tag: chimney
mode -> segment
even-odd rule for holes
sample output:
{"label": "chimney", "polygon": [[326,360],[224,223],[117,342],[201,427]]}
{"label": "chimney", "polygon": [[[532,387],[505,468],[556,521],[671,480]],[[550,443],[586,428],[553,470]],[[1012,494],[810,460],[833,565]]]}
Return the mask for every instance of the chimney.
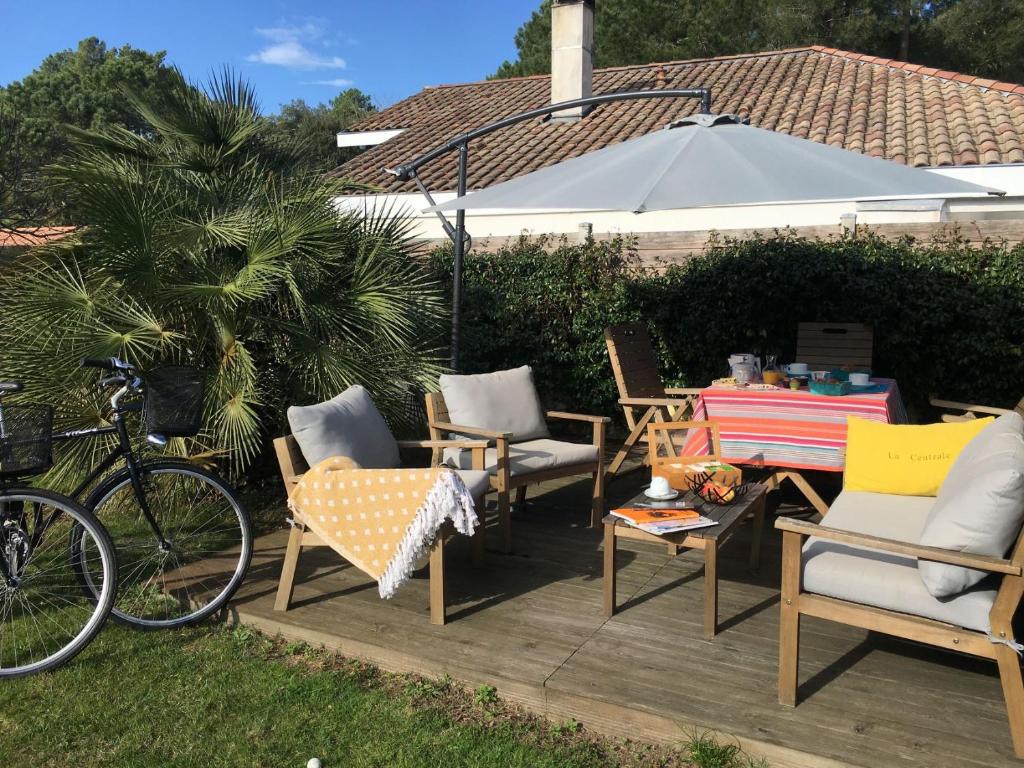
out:
{"label": "chimney", "polygon": [[[595,0],[553,0],[552,13],[551,99],[553,103],[589,97],[592,93],[593,53]],[[582,107],[554,113],[551,119],[563,122],[576,122],[584,115]]]}

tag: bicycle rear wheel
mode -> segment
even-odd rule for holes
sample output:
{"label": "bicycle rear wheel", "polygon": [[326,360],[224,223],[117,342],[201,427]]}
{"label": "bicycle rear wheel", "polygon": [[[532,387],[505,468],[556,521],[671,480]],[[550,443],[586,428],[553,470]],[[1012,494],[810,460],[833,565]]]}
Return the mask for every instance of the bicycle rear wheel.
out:
{"label": "bicycle rear wheel", "polygon": [[120,590],[111,615],[117,621],[145,629],[175,628],[199,622],[224,607],[247,573],[252,553],[252,528],[249,515],[231,487],[214,473],[183,462],[156,461],[144,463],[142,482],[150,512],[161,530],[168,546],[162,547],[137,502],[127,469],[109,476],[90,496],[85,505],[106,525],[116,548],[120,565]]}
{"label": "bicycle rear wheel", "polygon": [[[117,590],[117,564],[115,551],[107,533],[94,516],[71,499],[47,491],[32,489],[0,490],[0,613],[0,678],[12,678],[52,669],[65,663],[83,649],[102,627],[111,610]],[[80,587],[80,576],[85,569],[94,574],[94,589],[86,594]]]}

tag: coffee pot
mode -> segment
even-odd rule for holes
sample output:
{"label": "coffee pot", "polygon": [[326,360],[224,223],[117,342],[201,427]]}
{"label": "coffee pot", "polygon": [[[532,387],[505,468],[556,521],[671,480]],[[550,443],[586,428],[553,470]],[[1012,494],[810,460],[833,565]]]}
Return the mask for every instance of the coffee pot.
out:
{"label": "coffee pot", "polygon": [[740,383],[747,383],[755,380],[760,377],[761,371],[761,362],[759,357],[750,353],[737,353],[730,356],[728,360],[732,377],[733,377]]}

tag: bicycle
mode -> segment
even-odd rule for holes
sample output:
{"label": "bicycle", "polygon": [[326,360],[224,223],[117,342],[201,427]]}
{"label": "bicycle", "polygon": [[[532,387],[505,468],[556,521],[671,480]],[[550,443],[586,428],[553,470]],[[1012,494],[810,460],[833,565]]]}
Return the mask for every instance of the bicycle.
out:
{"label": "bicycle", "polygon": [[[170,438],[197,435],[202,421],[203,381],[196,369],[170,365],[139,376],[132,364],[113,358],[82,360],[82,366],[101,369],[110,374],[99,381],[100,389],[118,388],[110,398],[111,424],[53,434],[55,441],[86,440],[115,435],[118,443],[84,478],[70,495],[77,500],[92,486],[82,505],[102,521],[113,541],[120,567],[119,592],[110,614],[115,621],[144,629],[175,628],[197,623],[223,608],[243,581],[251,561],[253,537],[250,516],[230,485],[216,474],[187,460],[171,458],[139,458],[134,448],[125,417],[141,412],[149,444],[163,448]],[[82,569],[82,582],[89,592],[94,589],[90,571]],[[107,474],[121,460],[124,466]]]}
{"label": "bicycle", "polygon": [[[24,478],[43,472],[51,466],[52,409],[44,405],[5,405],[3,397],[23,390],[21,382],[0,382],[0,678],[12,678],[48,670],[64,664],[83,649],[101,629],[112,609],[118,586],[118,569],[115,549],[106,530],[94,515],[69,497],[21,484]],[[92,588],[86,592],[80,587],[84,573],[91,573]]]}

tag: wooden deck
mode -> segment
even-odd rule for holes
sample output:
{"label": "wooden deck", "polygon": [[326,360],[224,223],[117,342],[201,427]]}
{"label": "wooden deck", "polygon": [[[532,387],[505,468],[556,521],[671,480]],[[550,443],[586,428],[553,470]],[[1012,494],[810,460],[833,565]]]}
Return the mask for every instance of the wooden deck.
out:
{"label": "wooden deck", "polygon": [[[502,696],[557,720],[573,717],[588,727],[612,735],[673,743],[696,731],[713,730],[740,743],[751,755],[766,757],[774,768],[895,767],[962,768],[1016,766],[995,666],[813,619],[804,619],[798,708],[789,710],[776,702],[779,536],[768,532],[759,576],[748,573],[749,524],[724,548],[719,561],[721,632],[713,641],[703,640],[700,552],[669,558],[664,547],[623,541],[619,551],[619,613],[608,621],[601,613],[601,533],[582,527],[590,511],[587,482],[546,486],[514,520],[515,555],[490,553],[482,569],[471,566],[467,540],[454,543],[446,560],[449,577],[449,623],[443,627],[430,626],[426,577],[412,580],[388,603],[378,597],[375,583],[326,548],[307,549],[299,565],[294,607],[284,614],[271,609],[287,535],[286,530],[259,539],[250,576],[234,601],[233,618],[273,634],[323,645],[390,669],[436,677],[445,673],[470,685],[492,684]],[[621,501],[637,490],[640,472],[609,485],[610,502]]]}

